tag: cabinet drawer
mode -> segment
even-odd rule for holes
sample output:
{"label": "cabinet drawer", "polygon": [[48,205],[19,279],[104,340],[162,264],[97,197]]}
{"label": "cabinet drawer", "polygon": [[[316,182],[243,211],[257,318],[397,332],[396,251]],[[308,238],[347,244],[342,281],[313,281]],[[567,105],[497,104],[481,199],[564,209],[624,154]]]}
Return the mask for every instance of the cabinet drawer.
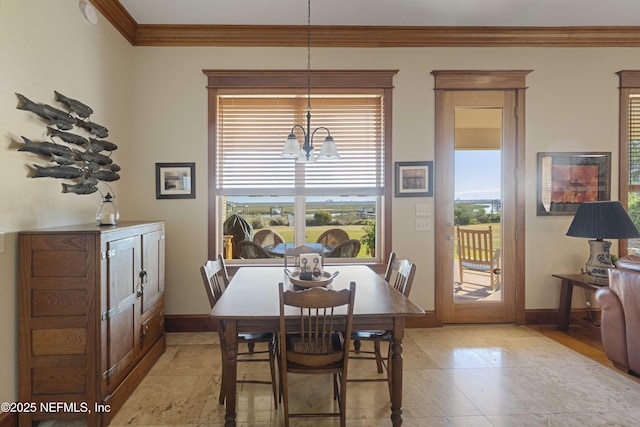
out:
{"label": "cabinet drawer", "polygon": [[148,347],[153,345],[164,333],[164,310],[159,310],[152,315],[149,319],[142,324],[141,329],[140,338],[141,346],[144,352]]}

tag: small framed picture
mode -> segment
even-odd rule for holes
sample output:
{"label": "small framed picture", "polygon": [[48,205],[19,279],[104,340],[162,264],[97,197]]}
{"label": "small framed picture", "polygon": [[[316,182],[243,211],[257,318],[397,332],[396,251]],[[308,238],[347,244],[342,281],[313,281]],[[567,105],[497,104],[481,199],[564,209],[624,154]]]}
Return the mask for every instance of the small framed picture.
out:
{"label": "small framed picture", "polygon": [[562,215],[574,215],[581,203],[588,202],[610,200],[611,152],[542,152],[537,154],[538,171],[537,178],[537,216]]}
{"label": "small framed picture", "polygon": [[412,161],[408,162],[395,162],[395,197],[433,197],[433,161]]}
{"label": "small framed picture", "polygon": [[178,199],[195,198],[195,163],[156,163],[156,199]]}

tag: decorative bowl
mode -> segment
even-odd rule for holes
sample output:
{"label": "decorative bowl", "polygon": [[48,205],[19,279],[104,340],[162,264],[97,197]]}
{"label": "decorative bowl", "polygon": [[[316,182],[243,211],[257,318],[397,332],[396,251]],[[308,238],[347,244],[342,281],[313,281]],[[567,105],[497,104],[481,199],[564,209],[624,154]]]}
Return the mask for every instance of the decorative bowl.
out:
{"label": "decorative bowl", "polygon": [[326,271],[324,271],[320,277],[312,280],[304,280],[300,279],[300,272],[298,271],[290,272],[289,270],[285,270],[285,272],[289,278],[292,283],[297,286],[307,288],[323,286],[329,285],[338,274],[337,271],[332,274]]}

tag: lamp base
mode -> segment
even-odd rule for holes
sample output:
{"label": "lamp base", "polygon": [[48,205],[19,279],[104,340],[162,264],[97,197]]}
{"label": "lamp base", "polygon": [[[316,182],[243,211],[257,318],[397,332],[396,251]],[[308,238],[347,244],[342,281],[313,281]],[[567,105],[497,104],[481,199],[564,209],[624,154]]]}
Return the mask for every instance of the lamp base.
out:
{"label": "lamp base", "polygon": [[601,286],[608,286],[608,270],[615,267],[611,262],[610,249],[612,243],[610,241],[596,240],[589,240],[590,250],[590,254],[585,266],[586,268],[586,273],[590,276],[587,281],[589,283]]}

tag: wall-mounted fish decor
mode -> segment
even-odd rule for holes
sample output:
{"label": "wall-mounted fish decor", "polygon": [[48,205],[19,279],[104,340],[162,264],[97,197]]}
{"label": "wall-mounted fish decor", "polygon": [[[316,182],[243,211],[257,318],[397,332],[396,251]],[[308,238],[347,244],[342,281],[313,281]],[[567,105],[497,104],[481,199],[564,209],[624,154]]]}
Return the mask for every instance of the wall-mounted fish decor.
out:
{"label": "wall-mounted fish decor", "polygon": [[[24,143],[17,151],[34,153],[41,157],[45,164],[32,164],[30,177],[35,178],[48,177],[72,181],[62,183],[62,193],[91,194],[99,191],[98,186],[101,182],[108,187],[111,194],[113,191],[107,183],[120,179],[120,166],[113,163],[111,156],[118,146],[111,142],[101,139],[108,136],[108,128],[90,120],[93,109],[81,101],[64,95],[54,90],[54,99],[68,110],[67,112],[47,104],[37,103],[19,93],[15,93],[19,100],[18,109],[32,112],[48,122],[47,131],[50,141],[34,141],[22,135]],[[83,131],[91,136],[82,136]]]}
{"label": "wall-mounted fish decor", "polygon": [[71,130],[77,121],[75,118],[61,110],[55,108],[46,104],[37,104],[17,92],[16,94],[21,102],[21,104],[16,108],[20,109],[30,111],[43,118],[48,120],[50,124],[54,125],[63,130]]}
{"label": "wall-mounted fish decor", "polygon": [[93,113],[93,109],[85,104],[77,100],[69,98],[54,90],[55,99],[68,107],[70,111],[72,111],[80,117],[85,118],[89,117]]}

